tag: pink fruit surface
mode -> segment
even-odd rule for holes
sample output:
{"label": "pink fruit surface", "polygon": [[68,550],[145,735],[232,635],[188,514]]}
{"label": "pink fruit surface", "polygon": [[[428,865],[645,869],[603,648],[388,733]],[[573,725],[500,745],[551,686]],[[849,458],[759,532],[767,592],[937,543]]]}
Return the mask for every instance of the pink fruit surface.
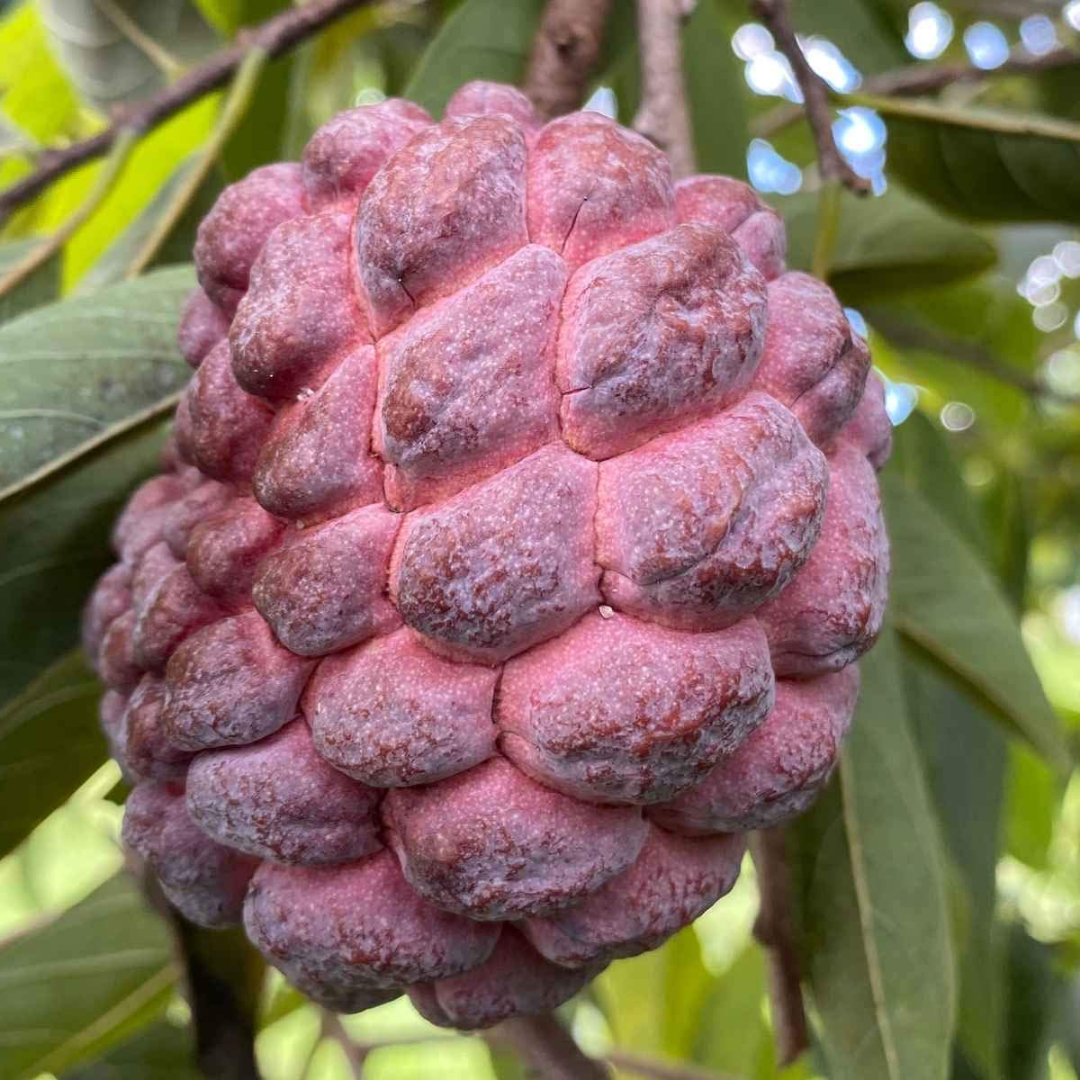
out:
{"label": "pink fruit surface", "polygon": [[117,560],[87,603],[82,639],[108,690],[99,712],[110,746],[134,785],[124,834],[183,912],[214,926],[244,918],[249,937],[300,991],[331,1010],[360,1011],[404,994],[433,1023],[470,1029],[556,1007],[612,960],[656,947],[733,887],[746,832],[801,813],[827,781],[856,704],[856,660],[876,639],[887,594],[888,550],[875,475],[891,449],[883,386],[829,287],[785,268],[784,222],[746,183],[712,175],[673,181],[669,161],[653,143],[592,111],[545,121],[517,88],[470,82],[453,94],[440,120],[406,100],[352,108],[319,127],[296,163],[267,166],[225,189],[200,227],[194,255],[199,282],[179,319],[178,348],[192,368],[157,475],[134,492],[112,533]]}

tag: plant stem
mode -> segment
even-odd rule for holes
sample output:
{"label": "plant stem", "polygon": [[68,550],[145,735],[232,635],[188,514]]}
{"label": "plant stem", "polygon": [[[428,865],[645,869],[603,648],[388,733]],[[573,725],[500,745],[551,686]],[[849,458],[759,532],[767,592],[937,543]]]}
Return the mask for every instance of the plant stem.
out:
{"label": "plant stem", "polygon": [[837,179],[832,178],[825,181],[818,194],[817,216],[814,245],[811,260],[811,273],[822,280],[827,279],[838,234],[842,207],[842,185]]}
{"label": "plant stem", "polygon": [[258,45],[271,57],[279,56],[312,36],[329,24],[354,10],[371,4],[375,0],[312,0],[300,7],[291,7],[244,35],[240,43],[213,56],[203,64],[189,71],[155,95],[130,107],[122,118],[96,135],[59,150],[44,151],[40,156],[38,168],[0,193],[0,224],[15,210],[73,169],[104,155],[124,136],[142,136],[195,101],[228,83],[253,47]]}
{"label": "plant stem", "polygon": [[757,872],[761,902],[753,933],[767,951],[769,963],[769,992],[778,1064],[784,1066],[798,1058],[809,1046],[808,1028],[801,990],[800,966],[793,924],[790,875],[787,861],[786,836],[782,827],[751,833],[750,847]]}
{"label": "plant stem", "polygon": [[251,47],[237,71],[211,136],[200,152],[193,166],[174,195],[165,211],[125,272],[125,277],[134,277],[143,271],[160,249],[206,178],[228,140],[243,119],[250,105],[262,73],[269,59],[269,53],[263,48],[257,45]]}
{"label": "plant stem", "polygon": [[695,172],[694,148],[684,83],[681,38],[681,25],[686,5],[683,0],[638,0],[638,30],[642,85],[642,102],[633,124],[637,131],[649,138],[668,154],[676,180]]}
{"label": "plant stem", "polygon": [[517,1018],[505,1021],[493,1030],[493,1038],[509,1047],[539,1076],[547,1080],[609,1080],[610,1074],[604,1065],[584,1054],[566,1029],[553,1014]]}
{"label": "plant stem", "polygon": [[869,181],[857,175],[839,151],[832,134],[832,122],[827,84],[812,70],[798,42],[790,17],[786,0],[751,0],[751,9],[765,24],[772,34],[778,49],[787,57],[803,95],[805,112],[814,138],[822,179],[826,182],[835,178],[853,192],[864,194],[869,191]]}

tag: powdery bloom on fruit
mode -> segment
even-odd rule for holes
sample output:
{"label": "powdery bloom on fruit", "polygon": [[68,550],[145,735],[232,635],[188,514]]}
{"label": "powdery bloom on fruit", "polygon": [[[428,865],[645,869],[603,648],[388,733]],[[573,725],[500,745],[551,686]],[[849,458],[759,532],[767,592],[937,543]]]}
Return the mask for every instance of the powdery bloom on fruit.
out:
{"label": "powdery bloom on fruit", "polygon": [[249,937],[298,989],[329,1010],[356,1012],[406,994],[431,1022],[470,1029],[557,1007],[613,959],[657,947],[733,886],[747,830],[775,825],[804,810],[827,782],[855,707],[856,660],[881,629],[889,556],[875,475],[892,446],[882,383],[828,286],[786,268],[783,220],[744,182],[700,175],[673,184],[669,162],[650,141],[593,112],[543,122],[517,88],[473,82],[455,92],[438,123],[416,104],[393,99],[346,111],[320,127],[296,164],[266,165],[224,191],[200,227],[194,251],[198,281],[179,321],[178,344],[193,372],[155,476],[134,492],[112,532],[117,561],[90,597],[82,628],[85,647],[107,687],[99,715],[111,749],[132,784],[123,837],[187,917],[212,927],[244,920]]}

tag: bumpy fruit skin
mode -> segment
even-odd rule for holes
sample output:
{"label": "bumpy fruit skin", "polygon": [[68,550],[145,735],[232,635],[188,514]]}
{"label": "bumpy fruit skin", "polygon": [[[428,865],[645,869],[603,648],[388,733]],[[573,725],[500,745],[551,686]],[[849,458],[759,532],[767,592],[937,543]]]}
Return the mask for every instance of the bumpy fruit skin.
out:
{"label": "bumpy fruit skin", "polygon": [[889,555],[875,477],[892,445],[882,385],[829,288],[785,267],[783,222],[745,183],[701,175],[673,184],[668,160],[646,140],[593,112],[542,123],[517,89],[473,82],[453,96],[440,123],[404,100],[349,110],[321,127],[297,163],[263,167],[225,191],[200,228],[195,253],[199,282],[181,317],[179,348],[194,370],[158,475],[134,493],[113,532],[117,559],[87,604],[82,640],[107,686],[100,715],[112,749],[132,783],[123,836],[187,917],[211,927],[237,923],[298,988],[329,1009],[359,1012],[405,993],[433,1023],[469,1029],[557,1007],[612,960],[655,948],[726,893],[737,878],[747,830],[778,825],[804,810],[828,780],[856,705],[859,658],[881,630]]}

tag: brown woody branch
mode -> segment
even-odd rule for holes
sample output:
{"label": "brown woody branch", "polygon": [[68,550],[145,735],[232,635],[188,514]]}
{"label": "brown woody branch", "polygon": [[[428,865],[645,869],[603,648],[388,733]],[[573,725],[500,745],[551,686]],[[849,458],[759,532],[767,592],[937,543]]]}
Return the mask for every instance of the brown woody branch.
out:
{"label": "brown woody branch", "polygon": [[570,112],[581,105],[589,79],[600,57],[611,0],[549,0],[534,41],[522,88],[544,118],[550,118]]}
{"label": "brown woody branch", "polygon": [[769,29],[780,52],[788,59],[803,95],[805,112],[814,138],[822,182],[837,181],[854,192],[865,195],[870,189],[869,181],[855,173],[840,152],[833,138],[828,86],[811,68],[797,40],[788,9],[786,0],[751,0],[751,10]]}
{"label": "brown woody branch", "polygon": [[650,139],[666,152],[671,162],[673,173],[677,179],[692,174],[695,170],[694,148],[685,89],[682,58],[681,27],[683,17],[694,5],[686,0],[638,0],[638,30],[642,85],[642,102],[633,124],[636,130]]}
{"label": "brown woody branch", "polygon": [[791,1063],[809,1047],[808,1027],[802,995],[800,966],[792,910],[791,884],[787,856],[785,832],[780,827],[751,833],[750,846],[758,877],[760,908],[754,927],[754,935],[768,953],[768,977],[772,1022],[775,1035],[777,1062],[782,1066]]}
{"label": "brown woody branch", "polygon": [[302,7],[291,8],[245,34],[237,45],[216,54],[203,64],[191,70],[152,97],[127,107],[113,124],[91,137],[61,149],[46,151],[39,155],[36,170],[0,192],[0,222],[71,170],[105,155],[124,133],[145,134],[189,105],[229,82],[252,47],[259,47],[272,57],[283,54],[347,13],[374,2],[370,0],[312,0]]}

